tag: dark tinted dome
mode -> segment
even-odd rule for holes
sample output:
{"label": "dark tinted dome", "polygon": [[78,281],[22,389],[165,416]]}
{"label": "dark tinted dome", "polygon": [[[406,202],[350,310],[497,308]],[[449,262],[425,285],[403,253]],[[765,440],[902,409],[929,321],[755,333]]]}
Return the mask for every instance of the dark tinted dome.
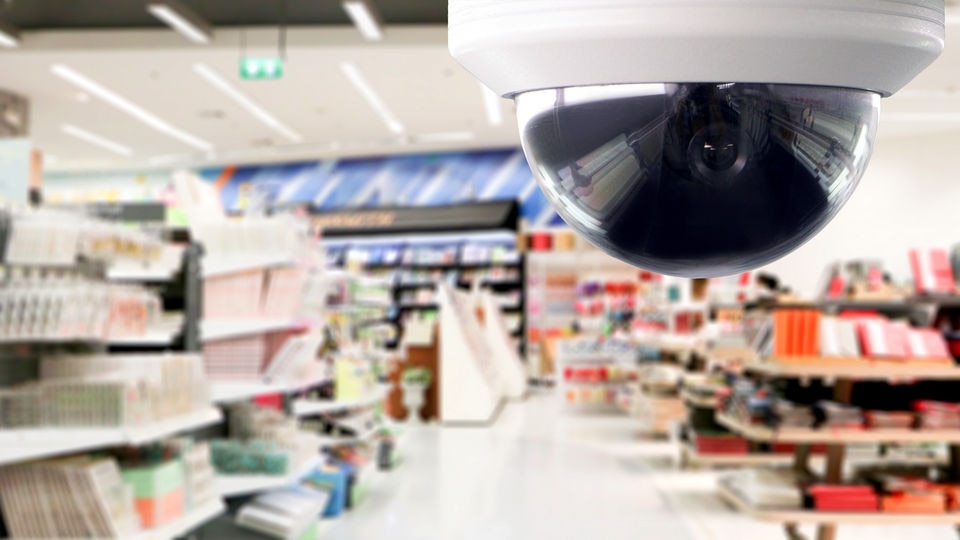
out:
{"label": "dark tinted dome", "polygon": [[867,164],[876,131],[879,96],[869,91],[792,85],[691,83],[596,86],[527,92],[516,97],[523,147],[540,185],[566,222],[598,247],[616,257],[644,269],[677,276],[708,277],[733,274],[764,265],[796,249],[829,222],[851,195]]}

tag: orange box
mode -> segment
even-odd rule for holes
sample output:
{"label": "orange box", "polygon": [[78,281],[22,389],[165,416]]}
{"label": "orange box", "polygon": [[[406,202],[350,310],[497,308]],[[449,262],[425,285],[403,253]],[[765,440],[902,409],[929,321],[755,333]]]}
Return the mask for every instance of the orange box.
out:
{"label": "orange box", "polygon": [[152,528],[164,525],[178,519],[183,515],[185,510],[184,497],[184,490],[182,487],[171,491],[162,496],[154,498],[135,498],[135,508],[140,517],[141,525],[145,528]]}
{"label": "orange box", "polygon": [[943,493],[937,492],[931,492],[915,493],[903,492],[883,496],[881,500],[881,508],[883,512],[902,513],[944,513],[946,510],[946,498]]}

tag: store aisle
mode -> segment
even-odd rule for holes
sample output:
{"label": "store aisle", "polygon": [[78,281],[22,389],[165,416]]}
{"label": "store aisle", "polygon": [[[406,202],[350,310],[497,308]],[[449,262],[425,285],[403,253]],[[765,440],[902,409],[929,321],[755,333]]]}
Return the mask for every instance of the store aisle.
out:
{"label": "store aisle", "polygon": [[[513,540],[566,539],[609,540],[778,540],[784,538],[780,525],[759,522],[729,510],[713,493],[717,472],[677,471],[672,462],[672,445],[664,441],[646,440],[638,435],[635,420],[622,416],[573,416],[560,414],[555,396],[541,392],[520,403],[508,404],[495,425],[489,429],[427,427],[408,430],[403,442],[405,461],[371,492],[364,504],[332,523],[322,540]],[[844,526],[839,529],[838,540],[922,538],[926,540],[956,540],[956,533],[949,527],[886,527]]]}
{"label": "store aisle", "polygon": [[405,460],[362,505],[337,522],[323,538],[340,540],[355,539],[474,539],[481,540],[589,538],[609,540],[647,538],[654,539],[693,540],[684,523],[647,477],[645,469],[604,451],[594,442],[604,440],[629,442],[626,418],[571,418],[559,415],[552,395],[536,395],[524,402],[507,405],[494,427],[488,429],[431,427],[409,431],[404,441]]}

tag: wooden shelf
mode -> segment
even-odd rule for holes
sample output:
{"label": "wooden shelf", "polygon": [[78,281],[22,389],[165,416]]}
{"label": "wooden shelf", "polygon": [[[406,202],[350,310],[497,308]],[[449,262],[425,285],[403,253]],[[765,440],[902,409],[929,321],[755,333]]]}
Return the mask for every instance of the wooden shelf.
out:
{"label": "wooden shelf", "polygon": [[761,453],[733,454],[700,454],[690,442],[684,442],[680,444],[684,461],[691,465],[726,467],[758,467],[789,466],[793,461],[793,454]]}
{"label": "wooden shelf", "polygon": [[939,442],[960,444],[960,430],[923,430],[901,429],[837,429],[833,428],[819,429],[786,428],[776,430],[763,426],[746,424],[725,414],[717,413],[716,418],[717,422],[734,432],[754,441],[815,444],[820,443],[826,444],[916,442]]}
{"label": "wooden shelf", "polygon": [[764,362],[749,363],[744,365],[745,370],[772,376],[803,378],[836,378],[874,380],[902,379],[949,380],[960,380],[960,369],[952,359],[934,360],[886,360],[863,358],[798,357],[796,358],[771,358]]}
{"label": "wooden shelf", "polygon": [[798,524],[804,523],[825,524],[866,524],[913,525],[960,524],[960,512],[922,514],[873,512],[824,512],[799,508],[768,509],[755,507],[743,499],[727,479],[721,479],[718,483],[718,496],[737,510],[759,521]]}
{"label": "wooden shelf", "polygon": [[709,408],[713,409],[716,408],[717,401],[716,397],[704,398],[691,393],[687,391],[681,391],[680,395],[684,402],[699,407]]}

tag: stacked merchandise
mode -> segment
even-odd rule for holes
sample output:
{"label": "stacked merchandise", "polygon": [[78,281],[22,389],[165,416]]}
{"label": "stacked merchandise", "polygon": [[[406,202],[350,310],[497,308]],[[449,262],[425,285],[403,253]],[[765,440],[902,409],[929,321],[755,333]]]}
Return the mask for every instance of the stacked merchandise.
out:
{"label": "stacked merchandise", "polygon": [[853,406],[830,401],[823,400],[816,403],[813,408],[815,419],[814,426],[818,428],[843,429],[858,429],[864,427],[864,415],[860,408]]}
{"label": "stacked merchandise", "polygon": [[485,242],[477,242],[475,243],[468,243],[463,246],[460,258],[460,263],[465,266],[478,265],[518,265],[521,259],[521,255],[512,242],[509,244]]}
{"label": "stacked merchandise", "polygon": [[737,493],[741,499],[745,500],[752,506],[760,508],[800,508],[803,504],[803,497],[796,477],[792,471],[788,471],[776,469],[745,469],[725,477],[722,482]]}
{"label": "stacked merchandise", "polygon": [[917,413],[918,426],[922,429],[947,429],[956,430],[960,429],[960,404],[954,403],[948,403],[925,400],[914,403],[914,408]]}
{"label": "stacked merchandise", "polygon": [[917,294],[954,294],[956,290],[954,273],[948,253],[943,249],[911,249],[908,254]]}
{"label": "stacked merchandise", "polygon": [[720,455],[745,454],[749,453],[749,445],[747,440],[731,433],[707,432],[696,432],[691,435],[693,446],[697,452],[705,455],[716,454]]}
{"label": "stacked merchandise", "polygon": [[312,540],[317,537],[318,516],[328,504],[329,495],[323,491],[304,488],[285,488],[260,495],[241,507],[236,518],[236,524],[241,527],[255,531],[274,538],[298,540]]}
{"label": "stacked merchandise", "polygon": [[[306,284],[306,269],[315,262],[306,259],[316,250],[306,248],[308,240],[299,223],[291,218],[273,218],[237,221],[205,222],[193,225],[194,238],[205,246],[207,255],[204,264],[202,339],[206,371],[211,379],[217,381],[249,381],[259,379],[279,350],[292,333],[288,331],[299,311]],[[236,332],[232,329],[257,328],[258,323],[266,323],[263,330]]]}
{"label": "stacked merchandise", "polygon": [[134,487],[124,482],[119,466],[115,459],[79,456],[6,467],[0,475],[0,502],[10,535],[15,538],[127,538],[140,530],[140,520],[135,509]]}
{"label": "stacked merchandise", "polygon": [[923,476],[916,474],[900,474],[881,471],[863,475],[877,490],[880,495],[880,504],[882,511],[900,513],[932,513],[955,512],[960,506],[960,486],[931,481]]}
{"label": "stacked merchandise", "polygon": [[9,466],[0,477],[0,502],[11,536],[17,538],[127,538],[140,530],[160,527],[175,521],[191,510],[219,501],[213,486],[213,474],[206,445],[181,439],[164,445],[118,451],[114,457],[94,456],[80,456]]}
{"label": "stacked merchandise", "polygon": [[43,209],[15,209],[0,208],[0,260],[9,265],[54,268],[72,267],[82,259],[100,261],[134,260],[142,263],[160,258],[163,250],[163,243],[144,234],[74,214]]}
{"label": "stacked merchandise", "polygon": [[228,408],[228,439],[216,439],[211,442],[212,461],[218,473],[227,475],[248,474],[285,475],[293,468],[312,459],[318,452],[316,438],[299,428],[295,419],[287,417],[278,411],[248,403],[239,403]]}
{"label": "stacked merchandise", "polygon": [[777,357],[811,357],[818,355],[820,344],[820,312],[813,309],[777,309],[773,315],[774,335],[773,354]]}
{"label": "stacked merchandise", "polygon": [[38,273],[32,276],[25,270],[10,269],[5,277],[0,277],[0,341],[65,341],[102,340],[141,336],[147,333],[148,327],[160,321],[162,314],[161,302],[158,296],[141,287],[114,285],[82,278],[76,275],[47,275]]}
{"label": "stacked merchandise", "polygon": [[38,381],[4,389],[0,396],[0,427],[13,428],[50,426],[63,427],[134,427],[206,409],[209,405],[209,392],[199,356],[182,354],[159,355],[102,355],[78,357],[54,357],[41,359]]}
{"label": "stacked merchandise", "polygon": [[614,407],[617,394],[617,386],[635,377],[635,350],[628,342],[612,339],[577,338],[557,340],[557,369],[562,375],[560,382],[560,392],[566,407],[585,410],[594,409],[608,409]]}
{"label": "stacked merchandise", "polygon": [[772,416],[775,419],[776,425],[782,428],[806,428],[814,425],[816,418],[813,407],[801,405],[779,398],[774,398],[770,404]]}
{"label": "stacked merchandise", "polygon": [[[302,271],[295,269],[253,270],[205,280],[203,305],[205,322],[214,321],[227,321],[264,320],[290,322],[297,313],[304,283]],[[292,333],[285,331],[270,331],[225,338],[205,338],[204,355],[207,371],[212,380],[256,380],[267,368],[271,360]],[[206,329],[212,325],[205,324]]]}
{"label": "stacked merchandise", "polygon": [[863,485],[850,485],[812,484],[805,489],[807,500],[806,506],[819,511],[832,512],[872,512],[879,511],[879,498],[871,486]]}
{"label": "stacked merchandise", "polygon": [[916,417],[912,412],[900,411],[890,411],[868,410],[863,413],[865,422],[865,426],[869,429],[910,429],[914,427],[916,421]]}
{"label": "stacked merchandise", "polygon": [[214,472],[210,462],[210,452],[206,443],[195,443],[187,439],[178,439],[166,444],[160,444],[142,448],[129,448],[114,452],[115,457],[119,460],[123,482],[132,488],[135,508],[143,528],[151,529],[174,522],[192,509],[199,508],[218,499],[218,495],[214,487]]}

